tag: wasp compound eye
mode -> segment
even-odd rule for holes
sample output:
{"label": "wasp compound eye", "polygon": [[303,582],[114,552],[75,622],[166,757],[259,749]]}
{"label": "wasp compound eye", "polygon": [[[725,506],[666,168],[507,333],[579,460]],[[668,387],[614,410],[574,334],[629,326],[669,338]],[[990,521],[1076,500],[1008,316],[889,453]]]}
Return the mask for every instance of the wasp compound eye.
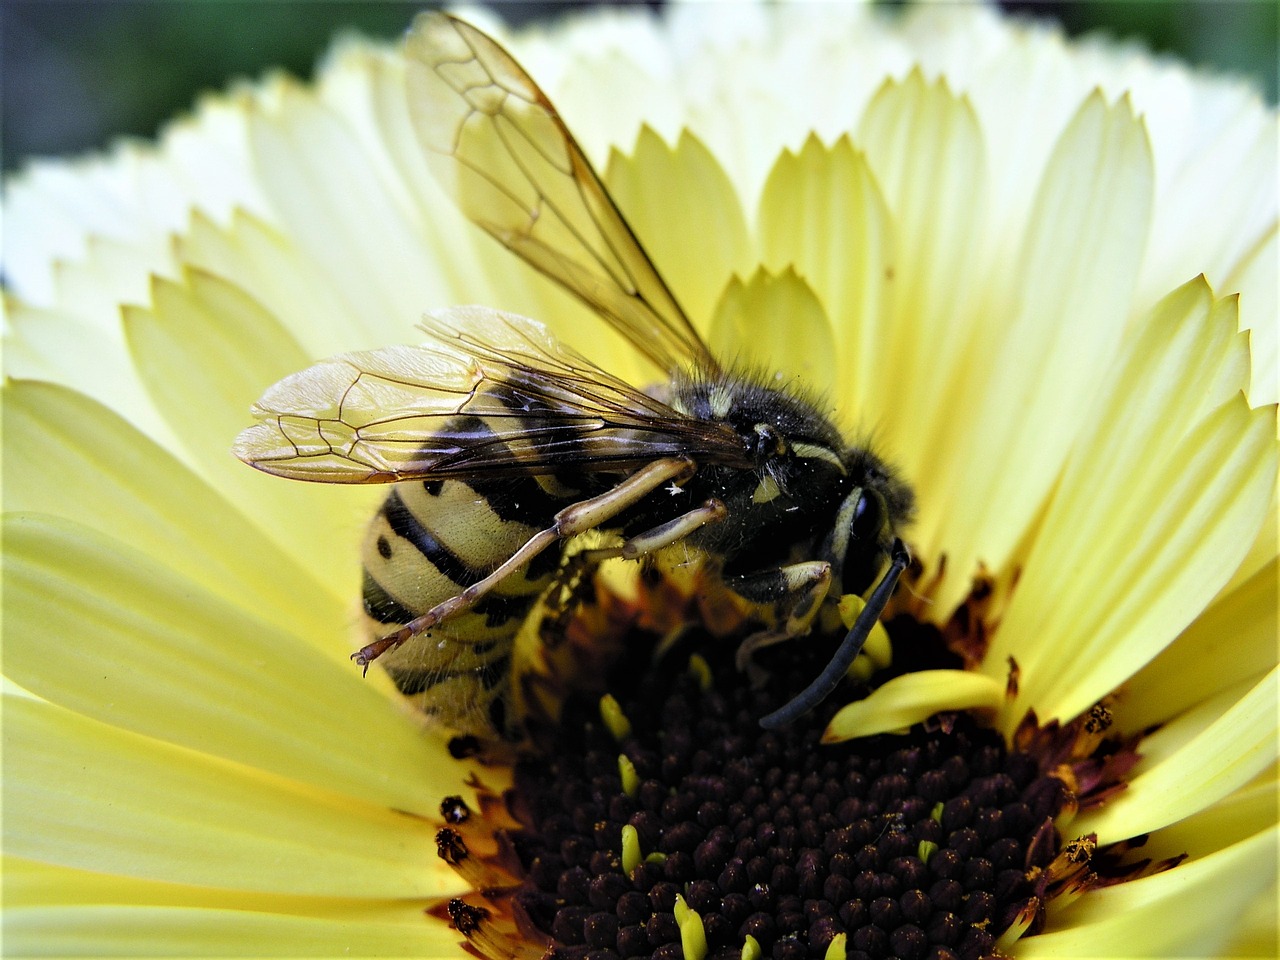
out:
{"label": "wasp compound eye", "polygon": [[883,498],[875,490],[864,490],[854,510],[850,528],[851,539],[864,542],[878,540],[885,523],[886,510]]}

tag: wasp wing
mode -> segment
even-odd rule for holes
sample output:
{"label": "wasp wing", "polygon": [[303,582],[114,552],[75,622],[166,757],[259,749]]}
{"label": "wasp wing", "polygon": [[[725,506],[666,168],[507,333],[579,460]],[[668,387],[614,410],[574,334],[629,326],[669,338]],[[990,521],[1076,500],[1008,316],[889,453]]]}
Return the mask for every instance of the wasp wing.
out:
{"label": "wasp wing", "polygon": [[465,22],[443,14],[423,14],[406,39],[411,116],[437,176],[468,217],[527,262],[568,289],[605,318],[641,352],[669,374],[692,364],[711,373],[719,367],[653,264],[551,102],[517,62],[495,40]]}
{"label": "wasp wing", "polygon": [[700,461],[749,466],[751,462],[738,435],[727,425],[689,417],[616,378],[557,342],[535,321],[483,307],[458,307],[430,315],[424,325],[432,339],[420,347],[402,346],[342,355],[316,364],[273,385],[252,409],[259,422],[240,434],[233,449],[238,457],[260,470],[289,478],[334,483],[384,483],[410,479],[543,474],[566,468],[590,472],[625,471],[664,456],[686,455]]}

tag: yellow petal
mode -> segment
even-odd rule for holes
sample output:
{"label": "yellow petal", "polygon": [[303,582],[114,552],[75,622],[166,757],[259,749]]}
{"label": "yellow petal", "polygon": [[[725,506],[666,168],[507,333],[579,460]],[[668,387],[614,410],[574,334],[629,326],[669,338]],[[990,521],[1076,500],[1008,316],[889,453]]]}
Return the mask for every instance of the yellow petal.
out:
{"label": "yellow petal", "polygon": [[[75,907],[127,907],[116,923],[121,935],[137,936],[130,929],[132,918],[184,916],[194,931],[207,931],[208,916],[234,921],[246,913],[262,915],[262,921],[277,917],[286,921],[311,919],[397,930],[421,946],[452,947],[457,943],[457,933],[423,918],[423,901],[378,899],[359,897],[339,898],[258,892],[247,889],[227,889],[170,883],[75,869],[8,856],[2,862],[6,886],[6,917],[14,909],[28,909],[33,931],[47,933],[45,927],[60,918],[76,925]],[[6,935],[14,932],[6,923]],[[323,930],[318,926],[305,929]]]}
{"label": "yellow petal", "polygon": [[[1149,224],[1152,196],[1152,158],[1144,127],[1125,100],[1109,108],[1097,93],[1087,99],[1060,139],[1042,179],[1019,262],[1004,267],[1016,280],[1002,301],[985,305],[1002,326],[980,325],[968,347],[962,384],[946,404],[952,427],[934,439],[920,495],[922,510],[921,534],[928,552],[946,551],[951,571],[935,608],[944,615],[969,588],[968,575],[979,559],[997,569],[1015,546],[1050,491],[1082,423],[1080,413],[1093,396],[1122,334]],[[925,514],[937,518],[937,532],[931,534]]]}
{"label": "yellow petal", "polygon": [[6,847],[15,856],[71,867],[176,883],[314,896],[380,898],[430,897],[450,893],[457,881],[435,858],[432,823],[335,794],[302,788],[253,771],[103,725],[48,704],[9,697],[4,703],[6,734]]}
{"label": "yellow petal", "polygon": [[432,923],[420,912],[399,922],[380,920],[358,911],[344,911],[328,917],[308,917],[274,913],[261,909],[197,909],[170,907],[96,905],[65,907],[25,907],[6,912],[6,947],[14,956],[227,957],[275,957],[406,956],[426,960],[458,957],[460,936],[442,923]]}
{"label": "yellow petal", "polygon": [[674,148],[666,144],[648,125],[642,129],[630,158],[612,151],[605,179],[617,202],[689,316],[703,330],[728,279],[735,274],[746,275],[752,265],[743,210],[733,186],[716,159],[695,135],[683,130]]}
{"label": "yellow petal", "polygon": [[836,352],[831,326],[822,305],[804,280],[790,267],[776,277],[761,268],[745,284],[735,277],[727,286],[713,314],[707,342],[717,356],[748,369],[761,372],[769,384],[795,386],[799,392],[824,394],[835,384]]}
{"label": "yellow petal", "polygon": [[[1249,410],[1243,396],[1223,406],[1158,461],[1141,470],[1125,487],[1099,490],[1085,512],[1064,512],[1052,523],[1046,518],[1042,564],[1033,551],[1026,572],[1035,585],[1019,583],[983,669],[995,673],[1006,652],[1016,656],[1021,669],[1019,697],[1007,714],[1010,724],[1029,705],[1043,718],[1071,718],[1120,685],[1173,640],[1211,600],[1245,552],[1272,495],[1277,463],[1273,409]],[[1084,556],[1091,545],[1090,559],[1073,564],[1069,558]],[[1080,542],[1094,533],[1092,545]]]}
{"label": "yellow petal", "polygon": [[[1034,705],[1041,718],[1072,716],[1118,685],[1168,644],[1214,595],[1243,556],[1267,502],[1271,485],[1262,469],[1276,455],[1262,435],[1268,411],[1250,412],[1239,393],[1246,375],[1243,337],[1236,332],[1235,298],[1216,302],[1204,280],[1197,278],[1167,296],[1127,341],[1093,400],[1080,416],[1082,439],[1065,470],[1032,545],[1006,615],[990,649],[984,670],[1000,674],[1008,656],[1016,657],[1022,672],[1019,704]],[[1164,623],[1162,633],[1146,628],[1122,644],[1116,631],[1125,612],[1135,615],[1135,587],[1142,582],[1154,593],[1143,612],[1152,624],[1163,609],[1179,609],[1184,620]],[[1226,554],[1209,556],[1186,594],[1151,578],[1154,563],[1187,570],[1210,544],[1209,537],[1189,534],[1192,526],[1218,537]],[[1065,705],[1046,698],[1050,685],[1070,700]],[[1225,526],[1232,516],[1241,524],[1233,531]],[[1185,541],[1185,556],[1171,552]],[[1110,620],[1108,634],[1097,633]]]}
{"label": "yellow petal", "polygon": [[274,624],[309,636],[344,622],[349,599],[335,594],[331,586],[308,575],[217,493],[166,452],[111,411],[70,390],[49,383],[12,382],[4,388],[5,508],[10,511],[56,514],[82,523],[137,548],[177,573],[209,588],[231,603],[254,610]]}
{"label": "yellow petal", "polygon": [[1275,853],[1280,831],[1273,827],[1212,855],[1146,878],[1090,891],[1052,921],[1048,932],[1019,940],[1014,951],[1019,960],[1058,958],[1066,960],[1098,956],[1101,944],[1108,956],[1164,958],[1207,956],[1217,953],[1231,937],[1235,923],[1251,905],[1253,898],[1275,881]]}
{"label": "yellow petal", "polygon": [[371,329],[386,329],[388,324],[407,330],[438,296],[423,279],[426,270],[422,240],[417,236],[401,186],[377,174],[387,169],[384,158],[374,159],[370,146],[352,134],[351,122],[299,85],[282,81],[277,87],[278,104],[274,110],[256,109],[249,117],[250,144],[262,191],[278,225],[331,279],[346,303],[352,306]]}
{"label": "yellow petal", "polygon": [[5,326],[3,342],[4,370],[7,377],[56,383],[85,394],[116,411],[144,433],[163,442],[173,443],[173,435],[147,393],[132,364],[121,331],[105,330],[68,310],[59,308],[37,309],[6,295],[3,303]]}
{"label": "yellow petal", "polygon": [[819,389],[831,389],[841,414],[850,418],[849,427],[857,424],[871,397],[882,397],[890,368],[884,355],[896,278],[893,226],[887,206],[863,153],[854,150],[847,136],[828,149],[812,135],[798,153],[782,152],[769,175],[760,202],[758,219],[763,264],[776,275],[791,266],[816,294],[838,335],[840,349],[829,348],[835,359],[834,380],[814,382]]}
{"label": "yellow petal", "polygon": [[372,514],[379,491],[338,490],[324,485],[283,483],[245,466],[229,454],[234,437],[249,423],[248,408],[272,383],[312,362],[281,323],[229,281],[192,269],[182,284],[157,279],[153,287],[153,308],[126,308],[126,325],[135,363],[155,401],[183,445],[179,452],[272,537],[279,546],[323,583],[355,585],[358,569],[358,543],[363,519]]}
{"label": "yellow petal", "polygon": [[1131,779],[1126,790],[1098,810],[1082,813],[1072,827],[1081,834],[1096,832],[1100,842],[1106,843],[1151,832],[1207,808],[1243,785],[1276,760],[1275,727],[1277,712],[1277,684],[1280,668],[1272,671],[1245,692],[1232,689],[1165,727],[1145,742],[1143,770]]}
{"label": "yellow petal", "polygon": [[859,124],[857,142],[864,151],[892,216],[895,251],[891,280],[893,315],[872,363],[875,371],[865,410],[860,413],[861,426],[882,436],[907,476],[919,489],[923,509],[917,534],[927,542],[938,521],[940,475],[934,467],[937,437],[970,428],[950,407],[945,393],[961,373],[971,320],[979,315],[974,301],[984,234],[986,163],[982,133],[969,100],[952,92],[944,81],[927,83],[918,68],[900,82],[887,82],[871,101]]}
{"label": "yellow petal", "polygon": [[904,674],[887,682],[875,690],[865,699],[848,704],[833,717],[822,739],[828,743],[904,729],[942,711],[997,708],[1004,699],[1005,684],[980,674],[950,670],[930,670]]}
{"label": "yellow petal", "polygon": [[237,211],[226,229],[196,211],[188,231],[175,241],[182,262],[205,273],[226,278],[281,321],[301,346],[299,350],[311,360],[350,350],[378,347],[412,338],[413,330],[390,322],[390,317],[378,325],[368,325],[351,305],[345,302],[330,277],[290,239],[260,219],[243,211]]}
{"label": "yellow petal", "polygon": [[1140,849],[1141,856],[1157,860],[1186,854],[1198,858],[1228,847],[1268,828],[1276,823],[1280,800],[1280,786],[1274,766],[1249,783],[1208,807],[1176,823],[1154,832]]}
{"label": "yellow petal", "polygon": [[1277,263],[1280,259],[1280,227],[1274,225],[1222,282],[1221,288],[1224,293],[1239,292],[1241,301],[1241,327],[1250,331],[1252,370],[1250,400],[1255,405],[1280,402],[1280,323],[1275,322],[1280,313],[1280,292],[1277,288]]}
{"label": "yellow petal", "polygon": [[1273,557],[1270,563],[1237,588],[1220,597],[1186,629],[1180,637],[1126,683],[1112,712],[1122,729],[1138,730],[1153,726],[1247,678],[1260,675],[1275,665],[1277,658],[1277,584],[1280,577],[1280,561]]}
{"label": "yellow petal", "polygon": [[[464,776],[438,739],[430,737],[365,680],[353,665],[317,656],[311,642],[284,631],[224,601],[123,544],[65,520],[14,515],[5,520],[6,674],[37,695],[105,722],[354,797],[366,803],[430,814]],[[341,634],[341,621],[329,629]]]}

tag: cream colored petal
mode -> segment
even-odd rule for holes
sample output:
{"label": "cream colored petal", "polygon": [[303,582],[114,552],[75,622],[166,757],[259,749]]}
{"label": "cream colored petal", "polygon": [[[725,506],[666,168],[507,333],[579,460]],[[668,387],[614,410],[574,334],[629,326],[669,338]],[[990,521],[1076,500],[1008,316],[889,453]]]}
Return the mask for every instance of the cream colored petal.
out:
{"label": "cream colored petal", "polygon": [[441,896],[454,888],[453,874],[435,858],[433,823],[327,792],[302,788],[253,771],[110,727],[46,704],[11,697],[4,703],[6,734],[6,845],[13,856],[71,867],[176,883],[302,895],[374,899]]}
{"label": "cream colored petal", "polygon": [[792,386],[800,392],[826,397],[836,382],[836,347],[831,325],[821,303],[806,282],[791,267],[774,276],[761,267],[744,283],[736,277],[726,287],[713,313],[707,340],[714,354],[745,369],[763,372],[767,382],[780,386]]}
{"label": "cream colored petal", "polygon": [[27,907],[6,912],[6,947],[14,956],[107,957],[336,957],[344,956],[413,957],[424,960],[460,957],[459,935],[442,923],[423,916],[421,907],[399,922],[370,917],[356,910],[328,917],[302,917],[276,913],[261,908],[244,910],[105,905],[89,907]]}
{"label": "cream colored petal", "polygon": [[1275,825],[1280,814],[1280,787],[1273,767],[1249,783],[1208,807],[1178,822],[1155,831],[1140,848],[1130,855],[1158,860],[1183,855],[1199,858],[1230,846]]}
{"label": "cream colored petal", "polygon": [[1274,557],[1271,562],[1234,590],[1220,597],[1171,644],[1125,684],[1112,710],[1120,729],[1139,730],[1160,723],[1230,686],[1275,667],[1280,648],[1277,639],[1277,587],[1280,565]]}
{"label": "cream colored petal", "polygon": [[1252,779],[1277,760],[1276,736],[1278,668],[1244,689],[1232,688],[1170,723],[1143,743],[1144,762],[1123,793],[1096,811],[1083,812],[1071,827],[1080,834],[1096,832],[1102,844],[1140,835],[1167,826],[1209,807]]}
{"label": "cream colored petal", "polygon": [[422,282],[430,253],[420,242],[404,204],[397,201],[398,189],[378,176],[378,168],[345,119],[317,99],[313,92],[292,83],[279,88],[279,104],[275,110],[258,110],[250,115],[250,142],[262,189],[280,227],[331,279],[346,303],[353,305],[371,329],[410,329],[422,311],[441,295]]}
{"label": "cream colored petal", "polygon": [[226,228],[197,213],[193,218],[189,231],[174,241],[181,263],[232,281],[271,314],[279,318],[308,358],[315,359],[354,349],[365,349],[413,339],[414,331],[404,328],[389,330],[390,323],[373,330],[365,325],[356,307],[345,302],[329,276],[288,237],[248,212],[237,211]]}
{"label": "cream colored petal", "polygon": [[[1107,542],[1098,544],[1099,555],[1109,560],[1083,568],[1054,567],[1062,573],[1051,601],[1044,602],[1051,576],[1023,602],[1016,593],[996,642],[1017,656],[1022,670],[1019,699],[1008,717],[1033,704],[1041,718],[1074,716],[1120,685],[1173,640],[1209,602],[1247,548],[1247,536],[1262,519],[1275,482],[1276,463],[1274,410],[1250,411],[1241,396],[1210,417],[1133,489],[1128,507],[1113,514]],[[1034,612],[1028,604],[1038,596],[1043,602]]]}
{"label": "cream colored petal", "polygon": [[1095,890],[1076,900],[1061,916],[1051,918],[1049,932],[1017,941],[1012,953],[1020,960],[1096,957],[1100,951],[1113,958],[1141,957],[1208,956],[1217,953],[1232,935],[1235,922],[1249,909],[1255,896],[1275,882],[1276,846],[1280,831],[1270,828],[1215,854],[1147,878]]}
{"label": "cream colored petal", "polygon": [[629,158],[613,151],[605,178],[611,192],[659,270],[694,323],[704,330],[726,282],[735,274],[746,277],[754,266],[743,209],[733,186],[716,159],[696,136],[684,130],[674,148],[663,142],[651,128],[644,127]]}
{"label": "cream colored petal", "polygon": [[144,433],[164,442],[173,443],[173,435],[147,394],[134,369],[120,331],[108,331],[63,309],[34,307],[7,297],[4,304],[3,368],[6,377],[56,383],[88,395],[119,413]]}
{"label": "cream colored petal", "polygon": [[1004,699],[1005,684],[980,674],[950,670],[929,670],[908,673],[892,679],[875,690],[865,699],[848,704],[834,716],[823,735],[823,743],[829,743],[886,732],[901,731],[941,711],[997,709]]}
{"label": "cream colored petal", "polygon": [[[944,551],[956,575],[946,580],[936,607],[941,616],[969,589],[968,574],[979,559],[998,569],[1016,544],[1052,489],[1067,453],[1082,427],[1081,412],[1089,403],[1120,340],[1149,225],[1153,162],[1144,129],[1126,100],[1109,107],[1097,93],[1087,99],[1061,137],[1042,179],[1020,261],[1006,267],[1014,282],[1008,295],[984,306],[1007,327],[980,326],[968,349],[962,381],[945,403],[954,428],[934,439],[928,474],[937,479],[921,489],[923,545],[928,552]],[[934,533],[924,515],[938,518]]]}
{"label": "cream colored petal", "polygon": [[[6,886],[6,908],[48,908],[40,914],[70,916],[71,908],[115,907],[152,908],[158,912],[178,908],[196,921],[206,910],[231,918],[241,911],[286,919],[310,919],[369,925],[394,925],[409,934],[408,926],[424,927],[416,937],[428,937],[438,946],[455,946],[457,933],[423,917],[424,901],[411,899],[381,900],[357,896],[342,898],[261,892],[247,889],[228,889],[172,883],[70,868],[5,855],[2,865]],[[466,888],[460,877],[448,892],[463,892]]]}
{"label": "cream colored petal", "polygon": [[1274,441],[1266,441],[1272,410],[1249,411],[1241,395],[1204,418],[1204,407],[1220,401],[1244,374],[1243,347],[1228,300],[1215,304],[1203,281],[1193,281],[1166,298],[1121,353],[1105,384],[1079,418],[1085,438],[1066,470],[1044,518],[983,669],[1001,676],[1008,656],[1015,656],[1021,669],[1020,697],[1008,714],[1010,722],[1031,704],[1042,718],[1072,716],[1118,685],[1168,644],[1212,598],[1241,559],[1269,501],[1274,480],[1265,464],[1275,461]]}
{"label": "cream colored petal", "polygon": [[855,150],[846,136],[827,149],[816,137],[810,137],[798,153],[783,151],[771,171],[760,200],[758,223],[763,264],[776,274],[792,266],[817,295],[837,333],[838,346],[827,347],[835,365],[834,381],[814,380],[814,386],[830,392],[848,428],[856,426],[860,416],[887,387],[884,351],[893,305],[897,265],[891,216],[864,154]]}
{"label": "cream colored petal", "polygon": [[1264,238],[1251,248],[1219,285],[1223,293],[1240,292],[1241,327],[1250,331],[1252,369],[1250,399],[1255,406],[1280,401],[1280,320],[1280,281],[1277,268],[1280,263],[1280,229],[1274,223]]}
{"label": "cream colored petal", "polygon": [[[456,791],[464,774],[448,756],[446,748],[362,677],[354,665],[316,655],[313,638],[302,639],[218,598],[128,546],[66,520],[10,514],[5,523],[5,669],[8,676],[41,697],[94,718],[193,750],[252,766],[276,778],[291,778],[377,806],[432,814],[442,796]],[[331,624],[329,646],[342,648],[345,623]]]}
{"label": "cream colored petal", "polygon": [[206,485],[173,457],[112,412],[81,395],[50,383],[12,382],[4,388],[5,509],[13,511],[45,513],[67,517],[133,546],[179,575],[205,586],[232,604],[253,610],[273,625],[304,635],[318,635],[345,621],[349,598],[334,591],[339,585],[316,580],[278,549],[216,490]]}
{"label": "cream colored petal", "polygon": [[[1139,288],[1139,296],[1152,300],[1164,288],[1201,271],[1217,286],[1276,225],[1278,183],[1275,175],[1280,131],[1274,111],[1267,115],[1257,101],[1239,97],[1234,103],[1220,102],[1195,119],[1215,129],[1197,131],[1188,148],[1161,152],[1162,143],[1155,143],[1163,167],[1173,174],[1162,186],[1153,224],[1151,247]],[[1190,104],[1181,112],[1194,116],[1198,105]],[[1273,260],[1270,273],[1276,278],[1276,266]]]}
{"label": "cream colored petal", "polygon": [[278,320],[233,284],[221,278],[192,269],[182,284],[156,280],[150,309],[127,308],[126,324],[137,369],[182,445],[180,452],[212,483],[254,520],[283,550],[323,584],[350,584],[353,597],[358,577],[359,535],[366,517],[371,516],[380,492],[286,483],[252,470],[229,454],[235,437],[250,423],[249,407],[269,385],[312,362]]}
{"label": "cream colored petal", "polygon": [[[951,406],[947,393],[962,371],[967,333],[976,309],[978,256],[983,248],[986,163],[982,134],[969,102],[953,93],[944,80],[928,84],[916,69],[904,81],[886,83],[871,101],[858,126],[857,145],[863,149],[892,216],[896,259],[888,264],[893,313],[871,363],[871,377],[859,415],[860,427],[880,437],[919,493],[922,507],[915,536],[932,545],[939,524],[946,474],[934,469],[937,437],[972,429]],[[844,317],[832,319],[843,329]]]}
{"label": "cream colored petal", "polygon": [[1231,938],[1222,951],[1223,956],[1245,958],[1249,957],[1266,958],[1280,954],[1280,938],[1278,934],[1277,905],[1280,901],[1280,883],[1273,882],[1270,886],[1254,897],[1245,912],[1233,926]]}
{"label": "cream colored petal", "polygon": [[[220,955],[278,956],[296,939],[304,956],[334,955],[344,951],[353,930],[359,955],[395,955],[395,950],[413,950],[416,956],[456,956],[457,933],[423,916],[424,901],[314,897],[168,883],[68,868],[5,856],[6,945],[13,956],[51,952],[51,944],[60,944],[59,955],[103,956],[107,942],[122,956],[194,956],[203,951]],[[348,938],[334,938],[345,930]],[[455,891],[464,891],[460,880]]]}

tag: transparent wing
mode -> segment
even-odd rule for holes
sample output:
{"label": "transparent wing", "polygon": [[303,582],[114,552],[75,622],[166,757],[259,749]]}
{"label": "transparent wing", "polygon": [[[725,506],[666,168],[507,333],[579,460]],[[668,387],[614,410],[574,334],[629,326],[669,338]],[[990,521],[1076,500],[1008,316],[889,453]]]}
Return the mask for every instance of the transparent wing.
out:
{"label": "transparent wing", "polygon": [[750,466],[742,441],[729,426],[688,417],[605,372],[556,341],[535,321],[483,307],[458,307],[431,315],[424,325],[432,340],[421,346],[398,346],[334,357],[288,377],[268,389],[251,410],[260,422],[241,433],[233,450],[239,458],[262,471],[294,479],[334,483],[383,483],[409,479],[541,474],[568,467],[595,473],[631,469],[660,457],[683,454],[700,461]]}
{"label": "transparent wing", "polygon": [[692,365],[712,373],[719,367],[656,269],[550,101],[514,59],[490,37],[461,20],[440,14],[424,14],[417,20],[406,42],[411,116],[438,178],[454,197],[465,215],[533,266],[567,288],[603,316],[641,352],[669,374]]}

